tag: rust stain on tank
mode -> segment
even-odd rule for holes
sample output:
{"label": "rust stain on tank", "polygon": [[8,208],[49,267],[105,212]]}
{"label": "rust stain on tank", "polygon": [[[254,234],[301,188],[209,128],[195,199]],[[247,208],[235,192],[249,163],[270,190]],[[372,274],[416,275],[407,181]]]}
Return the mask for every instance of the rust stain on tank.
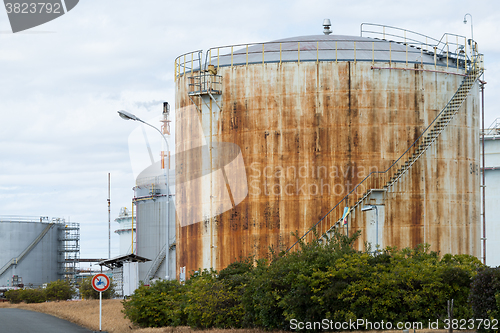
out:
{"label": "rust stain on tank", "polygon": [[[252,255],[258,258],[267,257],[269,246],[278,251],[285,249],[295,241],[292,231],[302,235],[335,205],[371,171],[382,171],[388,168],[422,132],[446,104],[461,83],[461,76],[413,71],[372,70],[369,62],[323,62],[271,63],[218,68],[218,75],[222,76],[222,93],[219,100],[222,110],[212,108],[212,124],[205,112],[198,112],[200,123],[213,128],[213,141],[235,143],[241,148],[246,170],[249,194],[239,205],[217,216],[214,220],[177,228],[178,267],[187,266],[188,271],[205,268],[207,250],[215,257],[214,268],[222,269],[238,258]],[[478,235],[478,219],[479,181],[465,173],[468,163],[478,163],[478,150],[472,141],[477,132],[477,116],[462,110],[447,130],[387,196],[385,207],[385,227],[382,235],[384,244],[401,247],[412,247],[425,242],[431,244],[431,249],[443,252],[480,254],[474,240]],[[182,108],[194,105],[188,97],[188,74],[177,79],[176,90],[177,125],[181,123]],[[176,146],[182,146],[189,138],[190,125],[184,124],[176,129]],[[359,209],[353,216],[350,228],[364,230],[366,221]],[[199,193],[178,193],[179,198],[194,203]],[[463,107],[469,111],[477,101],[471,97]],[[212,247],[208,249],[206,240],[210,232],[214,234]],[[361,249],[367,234],[362,234],[357,246]],[[447,85],[439,85],[437,81],[446,81]],[[190,170],[183,164],[184,172]]]}

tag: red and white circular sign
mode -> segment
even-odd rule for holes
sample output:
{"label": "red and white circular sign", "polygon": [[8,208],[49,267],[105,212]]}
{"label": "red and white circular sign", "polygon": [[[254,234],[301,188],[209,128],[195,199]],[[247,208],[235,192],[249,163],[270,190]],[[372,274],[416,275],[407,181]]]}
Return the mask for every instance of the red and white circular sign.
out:
{"label": "red and white circular sign", "polygon": [[101,274],[96,274],[92,279],[92,286],[95,290],[99,292],[103,292],[107,290],[109,288],[110,284],[110,280],[108,276],[104,274],[100,273]]}

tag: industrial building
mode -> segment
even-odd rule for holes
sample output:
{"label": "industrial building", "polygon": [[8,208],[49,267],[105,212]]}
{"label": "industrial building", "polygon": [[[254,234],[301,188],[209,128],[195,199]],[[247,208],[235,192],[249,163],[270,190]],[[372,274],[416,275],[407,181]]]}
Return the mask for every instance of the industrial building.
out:
{"label": "industrial building", "polygon": [[500,202],[500,118],[497,118],[484,132],[484,152],[485,162],[484,166],[485,186],[485,195],[484,199],[485,203],[486,225],[485,241],[486,245],[486,264],[492,267],[500,266],[500,257],[496,255],[500,250],[500,215],[498,203]]}
{"label": "industrial building", "polygon": [[79,270],[80,241],[79,224],[67,222],[62,218],[36,217],[0,216],[0,287],[38,287],[46,283],[60,279],[72,279]]}
{"label": "industrial building", "polygon": [[323,35],[302,36],[261,43],[224,46],[182,54],[175,61],[176,105],[176,232],[177,276],[203,268],[221,269],[237,259],[251,255],[260,258],[268,255],[269,249],[295,251],[298,247],[293,232],[307,242],[317,237],[312,228],[325,238],[333,229],[350,234],[357,229],[362,232],[356,246],[362,250],[366,241],[374,247],[396,246],[402,248],[428,243],[432,250],[442,253],[464,253],[480,257],[481,245],[479,155],[480,78],[483,71],[483,60],[475,42],[463,36],[447,33],[437,39],[404,29],[372,24],[362,24],[360,37],[331,34],[329,20],[325,20]]}
{"label": "industrial building", "polygon": [[133,248],[136,241],[136,225],[134,225],[136,218],[135,213],[131,212],[128,208],[122,207],[118,216],[115,220],[120,226],[114,232],[119,235],[119,254],[122,255],[128,254],[134,252]]}
{"label": "industrial building", "polygon": [[[136,218],[135,214],[126,207],[122,207],[117,218],[114,220],[120,225],[115,231],[119,236],[119,256],[121,257],[133,253],[136,241],[136,227],[135,222]],[[131,295],[138,286],[138,263],[129,261],[124,263],[119,267],[112,269],[112,276],[117,296],[120,297]]]}

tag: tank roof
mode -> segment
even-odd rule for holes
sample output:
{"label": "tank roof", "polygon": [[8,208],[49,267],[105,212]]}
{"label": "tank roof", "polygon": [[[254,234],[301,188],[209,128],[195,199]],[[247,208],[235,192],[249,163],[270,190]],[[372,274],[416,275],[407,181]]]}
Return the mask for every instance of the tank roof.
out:
{"label": "tank roof", "polygon": [[[366,37],[339,35],[319,35],[301,36],[254,44],[231,46],[237,49],[231,53],[226,47],[212,48],[210,64],[221,66],[261,63],[309,61],[382,61],[434,64],[434,53],[430,50],[422,49],[405,43]],[[446,66],[446,59],[436,56],[436,66]],[[214,54],[218,50],[224,49],[224,53],[217,58]]]}

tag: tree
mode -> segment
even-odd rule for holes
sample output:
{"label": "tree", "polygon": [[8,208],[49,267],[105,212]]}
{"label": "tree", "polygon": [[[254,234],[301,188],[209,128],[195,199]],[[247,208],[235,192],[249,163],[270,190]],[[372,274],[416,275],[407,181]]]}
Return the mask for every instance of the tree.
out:
{"label": "tree", "polygon": [[57,300],[67,300],[72,298],[76,293],[75,289],[71,285],[69,281],[57,280],[58,281],[53,281],[47,284],[45,291],[46,299],[50,301]]}
{"label": "tree", "polygon": [[[81,297],[84,299],[99,299],[99,292],[96,291],[92,286],[92,277],[87,277],[80,282],[80,286],[79,288]],[[105,299],[110,299],[116,296],[115,288],[115,284],[112,281],[112,279],[111,279],[111,283],[109,287],[106,291],[102,292],[102,298]]]}

